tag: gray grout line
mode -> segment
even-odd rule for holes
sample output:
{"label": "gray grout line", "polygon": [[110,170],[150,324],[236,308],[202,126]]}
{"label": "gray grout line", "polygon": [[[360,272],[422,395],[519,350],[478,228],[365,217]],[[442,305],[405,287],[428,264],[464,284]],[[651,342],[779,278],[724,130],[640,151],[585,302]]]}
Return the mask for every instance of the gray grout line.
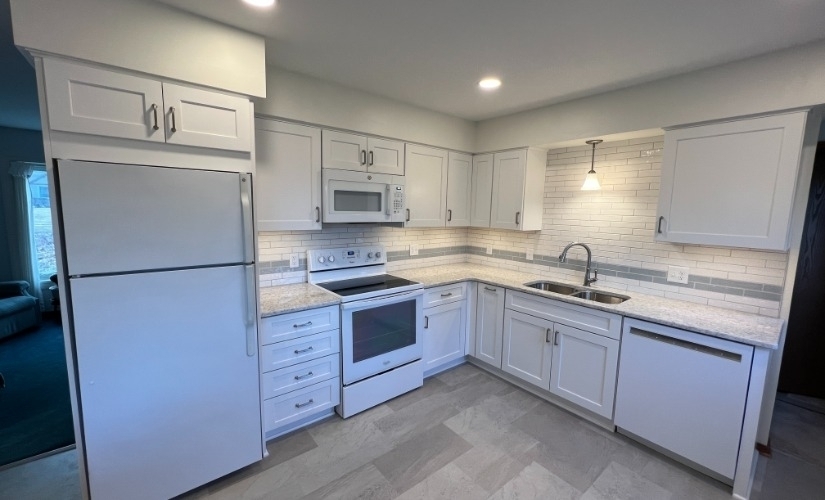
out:
{"label": "gray grout line", "polygon": [[[598,270],[601,275],[694,289],[780,302],[784,289],[780,286],[695,275],[690,274],[688,284],[668,282],[664,271],[652,270],[631,266],[611,264],[600,264],[594,261],[593,268]],[[565,263],[559,262],[557,256],[535,254],[533,260],[526,260],[526,253],[498,249],[494,249],[492,254],[486,254],[486,248],[469,245],[459,245],[446,247],[423,249],[415,256],[410,256],[407,250],[387,251],[387,262],[394,262],[463,254],[475,255],[491,258],[518,262],[526,264],[546,265],[551,268],[567,269],[584,272],[587,261],[569,258]],[[300,259],[299,268],[289,268],[289,260],[259,262],[259,275],[290,272],[307,271],[306,259]]]}

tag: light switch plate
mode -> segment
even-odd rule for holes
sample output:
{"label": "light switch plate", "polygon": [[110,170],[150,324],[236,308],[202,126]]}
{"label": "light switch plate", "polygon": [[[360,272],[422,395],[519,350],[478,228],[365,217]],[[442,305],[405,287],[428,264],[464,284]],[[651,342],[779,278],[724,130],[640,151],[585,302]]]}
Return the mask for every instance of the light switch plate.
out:
{"label": "light switch plate", "polygon": [[493,249],[492,245],[487,245],[486,250],[486,254],[491,255],[492,255],[493,251]]}
{"label": "light switch plate", "polygon": [[300,253],[294,253],[290,255],[290,268],[298,268],[300,265]]}
{"label": "light switch plate", "polygon": [[532,250],[527,250],[526,253],[526,260],[532,261],[533,259],[534,261],[534,255]]}
{"label": "light switch plate", "polygon": [[688,283],[689,273],[689,268],[685,267],[672,266],[668,266],[667,281],[672,282],[686,284]]}
{"label": "light switch plate", "polygon": [[410,256],[413,256],[418,255],[420,246],[417,244],[411,244],[409,248],[409,252]]}

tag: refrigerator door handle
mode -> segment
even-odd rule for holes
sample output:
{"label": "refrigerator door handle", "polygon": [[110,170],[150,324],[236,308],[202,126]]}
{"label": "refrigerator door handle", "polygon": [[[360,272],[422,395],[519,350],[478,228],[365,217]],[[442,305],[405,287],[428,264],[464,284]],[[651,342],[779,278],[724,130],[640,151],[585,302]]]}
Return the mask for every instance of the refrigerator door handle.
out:
{"label": "refrigerator door handle", "polygon": [[255,265],[245,265],[246,289],[246,305],[247,309],[246,326],[246,335],[247,355],[251,357],[256,354],[257,346],[256,326],[257,314],[256,286]]}
{"label": "refrigerator door handle", "polygon": [[252,243],[254,241],[253,234],[252,206],[251,203],[251,173],[240,174],[240,188],[242,211],[243,237],[244,263],[254,262],[254,249]]}

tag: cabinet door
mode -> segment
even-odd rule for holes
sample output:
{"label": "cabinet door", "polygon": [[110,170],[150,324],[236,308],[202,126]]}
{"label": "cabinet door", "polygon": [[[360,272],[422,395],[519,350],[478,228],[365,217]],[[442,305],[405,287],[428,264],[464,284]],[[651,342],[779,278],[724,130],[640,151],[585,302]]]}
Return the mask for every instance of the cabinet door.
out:
{"label": "cabinet door", "polygon": [[470,226],[470,199],[472,175],[472,156],[467,154],[450,152],[448,156],[447,203],[447,226],[460,227]]}
{"label": "cabinet door", "polygon": [[519,229],[523,218],[523,202],[526,160],[526,150],[517,150],[494,154],[491,223],[491,228],[514,229]]}
{"label": "cabinet door", "polygon": [[502,364],[502,344],[505,288],[478,283],[478,296],[476,314],[476,327],[475,336],[476,340],[475,357],[492,365],[500,368]]}
{"label": "cabinet door", "polygon": [[156,142],[164,142],[163,121],[163,95],[161,82],[51,59],[45,59],[44,64],[44,75],[50,128],[55,130]]}
{"label": "cabinet door", "polygon": [[552,371],[550,379],[550,392],[590,411],[608,419],[612,418],[615,393],[619,347],[619,341],[557,323],[556,322],[553,338]]}
{"label": "cabinet door", "polygon": [[444,227],[446,223],[447,165],[447,151],[439,149],[415,145],[408,145],[406,149],[406,207],[409,212],[409,216],[406,227]]}
{"label": "cabinet door", "polygon": [[779,250],[788,250],[788,231],[802,147],[807,111],[666,131],[656,237],[660,241]]}
{"label": "cabinet door", "polygon": [[424,372],[426,373],[455,360],[463,358],[465,354],[465,347],[466,325],[465,321],[466,311],[466,301],[461,301],[424,309],[424,325],[423,354]]}
{"label": "cabinet door", "polygon": [[370,137],[367,140],[367,147],[368,151],[367,160],[367,169],[369,172],[401,175],[405,175],[405,144],[402,142]]}
{"label": "cabinet door", "polygon": [[367,137],[355,134],[327,130],[323,130],[322,135],[322,154],[323,168],[329,168],[359,171],[365,172],[367,169]]}
{"label": "cabinet door", "polygon": [[475,227],[490,227],[490,223],[493,183],[493,154],[474,155],[472,168],[471,203],[470,226]]}
{"label": "cabinet door", "polygon": [[254,181],[258,230],[266,231],[289,230],[310,230],[321,229],[321,131],[317,128],[269,120],[256,119],[256,175]]}
{"label": "cabinet door", "polygon": [[251,122],[251,110],[249,101],[244,98],[172,84],[164,83],[163,90],[166,124],[166,142],[173,144],[247,152],[251,151],[252,141]]}
{"label": "cabinet door", "polygon": [[547,389],[551,379],[552,345],[551,341],[554,323],[543,319],[506,309],[504,314],[502,370],[543,389]]}

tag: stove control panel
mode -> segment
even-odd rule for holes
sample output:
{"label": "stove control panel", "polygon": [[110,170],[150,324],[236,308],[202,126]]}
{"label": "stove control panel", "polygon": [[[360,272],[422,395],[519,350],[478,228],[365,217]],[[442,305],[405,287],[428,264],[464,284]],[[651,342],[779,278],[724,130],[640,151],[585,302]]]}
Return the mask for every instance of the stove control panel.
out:
{"label": "stove control panel", "polygon": [[370,245],[370,246],[334,248],[307,250],[307,261],[310,272],[323,270],[342,269],[372,265],[386,264],[386,253],[383,245]]}

